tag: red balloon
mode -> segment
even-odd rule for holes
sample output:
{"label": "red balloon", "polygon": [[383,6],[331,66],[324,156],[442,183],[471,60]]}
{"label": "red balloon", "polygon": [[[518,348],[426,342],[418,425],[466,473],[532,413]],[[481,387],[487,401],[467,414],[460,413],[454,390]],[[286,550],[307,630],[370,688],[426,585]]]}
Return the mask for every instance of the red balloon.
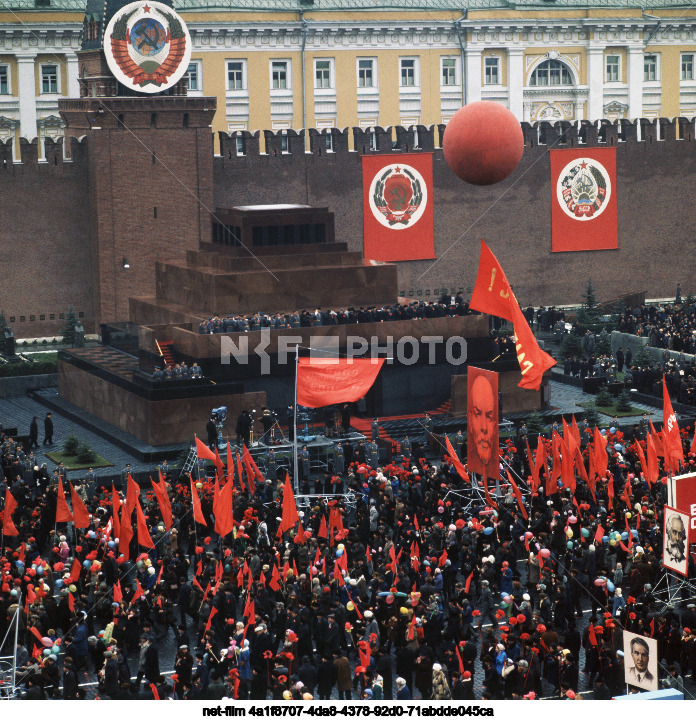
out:
{"label": "red balloon", "polygon": [[490,101],[478,101],[467,105],[459,109],[447,124],[443,138],[443,149],[444,157],[451,170],[464,181],[476,185],[490,185],[502,181],[512,173],[520,162],[524,149],[524,138],[520,124],[511,111],[499,103]]}

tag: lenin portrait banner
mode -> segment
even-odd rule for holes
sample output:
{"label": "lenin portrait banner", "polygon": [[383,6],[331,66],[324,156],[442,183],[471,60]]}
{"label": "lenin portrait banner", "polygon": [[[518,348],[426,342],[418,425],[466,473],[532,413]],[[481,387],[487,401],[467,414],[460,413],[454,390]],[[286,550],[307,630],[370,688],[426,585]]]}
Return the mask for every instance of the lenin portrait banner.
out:
{"label": "lenin portrait banner", "polygon": [[687,526],[689,544],[696,543],[696,474],[692,473],[673,477],[668,480],[668,504],[672,507],[688,517],[689,522]]}
{"label": "lenin portrait banner", "polygon": [[657,639],[643,636],[624,630],[623,635],[625,684],[646,691],[653,691],[658,689],[658,648]]}
{"label": "lenin portrait banner", "polygon": [[663,566],[687,578],[688,556],[688,549],[687,545],[689,524],[689,515],[669,506],[664,506],[663,547]]}
{"label": "lenin portrait banner", "polygon": [[362,155],[364,240],[364,259],[388,262],[394,261],[434,259],[432,152],[390,155]]}
{"label": "lenin portrait banner", "polygon": [[494,480],[499,480],[498,373],[469,366],[467,382],[467,458],[468,470]]}
{"label": "lenin portrait banner", "polygon": [[617,193],[616,182],[616,148],[587,148],[587,149],[550,150],[552,223],[552,252],[580,251],[610,249],[618,249]]}

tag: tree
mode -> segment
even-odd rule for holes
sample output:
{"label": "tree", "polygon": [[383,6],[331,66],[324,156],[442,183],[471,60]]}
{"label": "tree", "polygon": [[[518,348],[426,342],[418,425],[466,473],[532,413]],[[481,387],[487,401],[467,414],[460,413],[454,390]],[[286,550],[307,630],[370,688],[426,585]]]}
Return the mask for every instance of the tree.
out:
{"label": "tree", "polygon": [[614,405],[614,398],[605,386],[603,386],[596,395],[595,402],[599,407],[608,407]]}
{"label": "tree", "polygon": [[78,449],[80,445],[79,439],[73,434],[70,434],[65,440],[63,444],[63,451],[66,455],[71,457],[77,455]]}
{"label": "tree", "polygon": [[595,326],[599,321],[600,316],[596,294],[596,290],[590,277],[588,281],[585,292],[583,295],[583,302],[578,313],[577,321],[582,330]]}
{"label": "tree", "polygon": [[76,347],[77,337],[77,333],[78,319],[73,307],[71,306],[68,311],[65,318],[65,324],[62,330],[63,337],[62,339],[63,343],[72,347]]}
{"label": "tree", "polygon": [[631,397],[630,392],[624,389],[620,394],[617,399],[616,404],[616,410],[620,412],[630,412],[632,407],[631,404]]}
{"label": "tree", "polygon": [[544,425],[543,420],[538,410],[534,409],[526,419],[528,434],[537,434],[542,433],[544,429]]}
{"label": "tree", "polygon": [[590,428],[594,428],[599,426],[601,422],[601,418],[596,406],[595,402],[589,402],[585,408],[584,416],[588,423]]}
{"label": "tree", "polygon": [[81,442],[78,447],[76,455],[78,463],[85,464],[94,463],[96,460],[96,455],[94,451],[88,446],[86,442]]}
{"label": "tree", "polygon": [[644,368],[652,366],[654,362],[652,356],[648,350],[646,346],[641,346],[638,352],[633,356],[632,361],[632,365],[638,368]]}
{"label": "tree", "polygon": [[612,356],[611,343],[610,335],[608,333],[604,335],[598,335],[596,339],[594,352],[596,357],[605,356]]}
{"label": "tree", "polygon": [[563,359],[575,357],[583,358],[584,354],[581,337],[574,333],[570,333],[563,336],[560,348],[560,354]]}

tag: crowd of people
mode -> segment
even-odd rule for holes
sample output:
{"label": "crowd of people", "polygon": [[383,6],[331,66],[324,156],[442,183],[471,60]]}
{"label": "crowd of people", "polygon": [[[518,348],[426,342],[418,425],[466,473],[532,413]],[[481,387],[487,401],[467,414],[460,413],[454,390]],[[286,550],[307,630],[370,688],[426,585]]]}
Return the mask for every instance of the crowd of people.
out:
{"label": "crowd of people", "polygon": [[648,345],[689,354],[696,354],[696,302],[683,302],[680,297],[679,302],[664,304],[645,304],[623,313],[619,319],[618,328],[621,332],[628,333],[648,338]]}
{"label": "crowd of people", "polygon": [[[96,680],[98,698],[253,699],[470,699],[607,698],[624,692],[623,629],[658,639],[660,685],[683,689],[696,669],[696,610],[692,604],[663,605],[652,593],[663,573],[660,560],[666,485],[646,482],[637,449],[616,429],[600,436],[609,453],[606,471],[588,460],[596,439],[579,443],[589,483],[574,471],[572,489],[557,479],[555,464],[543,464],[538,489],[524,443],[505,442],[500,459],[519,481],[520,501],[505,472],[485,490],[474,477],[460,477],[443,451],[437,458],[404,457],[374,470],[357,460],[314,481],[330,488],[339,472],[342,486],[356,496],[357,507],[347,507],[342,496],[315,499],[297,512],[289,481],[261,478],[238,463],[196,481],[164,470],[162,481],[142,490],[124,472],[124,482],[104,487],[79,481],[14,478],[0,484],[4,504],[0,590],[0,640],[18,619],[18,679],[24,698],[83,698]],[[222,532],[220,495],[232,500],[234,529]],[[4,437],[2,452],[21,461],[26,450]],[[169,642],[177,649],[170,668],[165,668],[159,648]],[[70,498],[75,523],[55,519]],[[695,464],[683,429],[687,466]]]}

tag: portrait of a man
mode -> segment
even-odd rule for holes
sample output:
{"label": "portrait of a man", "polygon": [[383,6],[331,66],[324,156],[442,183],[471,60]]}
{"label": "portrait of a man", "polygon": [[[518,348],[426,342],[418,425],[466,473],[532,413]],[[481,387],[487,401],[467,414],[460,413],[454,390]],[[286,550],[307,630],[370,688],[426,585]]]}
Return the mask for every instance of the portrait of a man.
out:
{"label": "portrait of a man", "polygon": [[689,516],[675,509],[665,505],[664,514],[663,557],[663,566],[687,577],[688,551],[688,538]]}
{"label": "portrait of a man", "polygon": [[498,374],[469,366],[467,388],[467,459],[469,470],[492,479],[499,478],[499,466],[498,449],[499,445],[498,428]]}
{"label": "portrait of a man", "polygon": [[625,630],[623,634],[624,644],[624,661],[625,683],[636,688],[647,691],[658,689],[657,654],[657,640],[635,634]]}

